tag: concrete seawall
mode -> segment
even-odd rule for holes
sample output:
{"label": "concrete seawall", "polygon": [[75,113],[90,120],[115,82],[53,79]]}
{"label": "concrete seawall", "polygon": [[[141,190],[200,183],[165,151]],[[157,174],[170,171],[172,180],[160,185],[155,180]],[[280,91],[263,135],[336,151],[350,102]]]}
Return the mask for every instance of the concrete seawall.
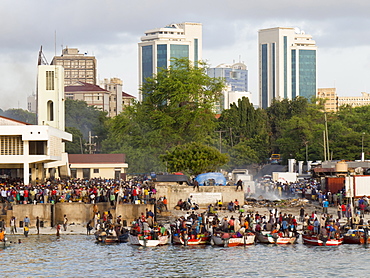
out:
{"label": "concrete seawall", "polygon": [[203,208],[207,207],[210,204],[214,204],[220,199],[225,204],[236,199],[242,204],[244,203],[245,192],[240,190],[236,191],[236,186],[200,186],[199,190],[195,189],[191,186],[174,184],[156,183],[155,186],[157,190],[157,197],[161,197],[165,196],[168,200],[168,208],[171,209],[175,207],[179,199],[185,201],[188,197],[193,196],[193,200],[199,205]]}
{"label": "concrete seawall", "polygon": [[[43,220],[44,227],[51,227],[63,223],[64,215],[67,216],[69,224],[73,223],[85,225],[90,220],[93,218],[93,204],[89,204],[73,202],[74,203],[56,203],[55,205],[51,204],[39,204],[35,205],[31,204],[13,205],[13,209],[7,211],[7,215],[2,217],[0,220],[6,221],[6,225],[9,226],[10,217],[15,216],[18,228],[26,215],[29,217],[31,222],[31,226],[35,226],[37,215],[42,222]],[[128,224],[140,216],[142,211],[145,213],[146,209],[154,211],[154,205],[136,204],[120,204],[116,207],[111,207],[109,203],[97,203],[98,211],[102,213],[109,211],[112,213],[114,220],[118,215],[122,215],[122,220],[126,220]]]}

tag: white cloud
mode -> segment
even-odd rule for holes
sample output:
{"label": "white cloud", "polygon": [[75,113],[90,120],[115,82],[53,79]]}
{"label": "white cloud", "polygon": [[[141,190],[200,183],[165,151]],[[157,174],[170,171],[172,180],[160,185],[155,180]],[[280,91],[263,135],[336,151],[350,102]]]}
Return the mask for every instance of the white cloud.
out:
{"label": "white cloud", "polygon": [[163,26],[169,23],[190,21],[203,23],[203,58],[214,66],[221,63],[229,63],[240,58],[248,65],[250,90],[257,95],[258,76],[257,57],[257,33],[259,29],[280,26],[298,27],[312,35],[319,48],[318,57],[318,86],[330,87],[336,85],[338,93],[345,95],[358,95],[369,88],[368,73],[370,42],[370,34],[368,14],[370,2],[355,0],[298,1],[286,0],[267,1],[241,0],[227,1],[211,0],[177,2],[168,0],[146,0],[138,1],[116,0],[100,0],[58,1],[42,0],[36,1],[21,0],[17,1],[1,1],[0,20],[0,70],[1,82],[0,92],[2,99],[1,108],[17,107],[19,102],[22,107],[26,108],[26,97],[35,90],[37,54],[41,44],[49,63],[55,53],[60,54],[62,46],[77,47],[80,51],[95,55],[98,61],[99,78],[119,77],[123,79],[125,91],[137,96],[138,66],[137,45],[146,30]]}

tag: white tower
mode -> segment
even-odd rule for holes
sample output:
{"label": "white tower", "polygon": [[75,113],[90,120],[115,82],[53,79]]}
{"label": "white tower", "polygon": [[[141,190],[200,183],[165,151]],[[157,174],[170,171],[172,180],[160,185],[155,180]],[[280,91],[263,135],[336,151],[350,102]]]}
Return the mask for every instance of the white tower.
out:
{"label": "white tower", "polygon": [[37,100],[37,109],[38,125],[48,125],[63,131],[65,130],[65,114],[64,91],[64,70],[62,66],[52,65],[38,65],[38,77]]}

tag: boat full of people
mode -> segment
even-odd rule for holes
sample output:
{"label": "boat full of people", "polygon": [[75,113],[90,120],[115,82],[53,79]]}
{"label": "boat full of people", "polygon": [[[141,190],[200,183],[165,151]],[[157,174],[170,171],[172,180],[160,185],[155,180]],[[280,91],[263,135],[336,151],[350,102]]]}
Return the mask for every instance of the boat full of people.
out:
{"label": "boat full of people", "polygon": [[145,221],[140,224],[138,222],[134,221],[132,224],[129,234],[129,240],[130,244],[135,245],[148,247],[152,247],[164,245],[169,244],[170,234],[164,226],[155,224],[151,229]]}
{"label": "boat full of people", "polygon": [[205,245],[210,244],[211,240],[211,236],[210,233],[206,232],[203,234],[190,234],[190,236],[185,232],[181,232],[183,233],[177,234],[177,233],[172,235],[172,243],[175,245],[186,245],[184,246],[191,245]]}
{"label": "boat full of people", "polygon": [[284,235],[283,232],[275,230],[275,231],[270,232],[266,233],[261,232],[257,232],[256,235],[258,242],[268,244],[274,244],[283,245],[290,244],[294,244],[296,243],[299,236],[299,234],[298,233],[294,234],[290,232],[288,235]]}
{"label": "boat full of people", "polygon": [[240,231],[236,233],[220,232],[216,232],[216,233],[212,235],[212,240],[215,246],[227,247],[242,246],[251,245],[255,243],[255,234],[251,232],[240,232]]}
{"label": "boat full of people", "polygon": [[346,244],[370,244],[370,239],[367,229],[365,232],[365,229],[350,229],[345,233],[343,235],[343,243]]}

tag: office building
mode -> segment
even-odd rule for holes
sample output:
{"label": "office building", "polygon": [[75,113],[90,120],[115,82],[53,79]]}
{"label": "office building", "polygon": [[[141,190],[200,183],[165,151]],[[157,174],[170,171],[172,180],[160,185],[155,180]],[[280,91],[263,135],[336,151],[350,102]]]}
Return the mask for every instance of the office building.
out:
{"label": "office building", "polygon": [[336,112],[338,109],[338,97],[336,93],[336,88],[319,88],[317,93],[317,97],[319,101],[322,100],[324,104],[324,111],[329,112]]}
{"label": "office building", "polygon": [[[139,87],[144,83],[146,78],[151,77],[156,74],[159,68],[168,68],[171,64],[171,58],[187,58],[196,64],[196,62],[202,59],[202,24],[185,22],[186,23],[172,24],[168,25],[162,28],[158,28],[146,31],[145,36],[141,37],[141,42],[138,43],[139,49]],[[140,91],[139,96],[139,102],[143,99]]]}
{"label": "office building", "polygon": [[62,50],[62,56],[55,56],[52,61],[50,65],[58,65],[63,66],[65,75],[64,78],[64,82],[65,86],[73,85],[80,81],[86,83],[93,84],[97,84],[97,62],[95,56],[89,56],[86,54],[80,54],[78,48],[70,48],[66,47],[66,48]]}
{"label": "office building", "polygon": [[274,28],[259,30],[259,36],[258,40],[259,50],[259,85],[260,107],[265,108],[269,107],[274,99],[280,100],[285,99],[293,99],[298,96],[309,98],[316,95],[317,88],[316,59],[317,46],[311,35],[306,34],[297,28],[289,28],[278,27]]}
{"label": "office building", "polygon": [[247,97],[251,100],[251,94],[248,90],[248,72],[247,67],[244,63],[238,62],[240,63],[228,64],[221,64],[214,68],[207,69],[207,73],[209,77],[216,78],[223,78],[226,86],[222,92],[220,102],[215,104],[215,113],[219,114],[225,109],[229,109],[231,103],[237,103],[239,98],[240,99],[243,97]]}

